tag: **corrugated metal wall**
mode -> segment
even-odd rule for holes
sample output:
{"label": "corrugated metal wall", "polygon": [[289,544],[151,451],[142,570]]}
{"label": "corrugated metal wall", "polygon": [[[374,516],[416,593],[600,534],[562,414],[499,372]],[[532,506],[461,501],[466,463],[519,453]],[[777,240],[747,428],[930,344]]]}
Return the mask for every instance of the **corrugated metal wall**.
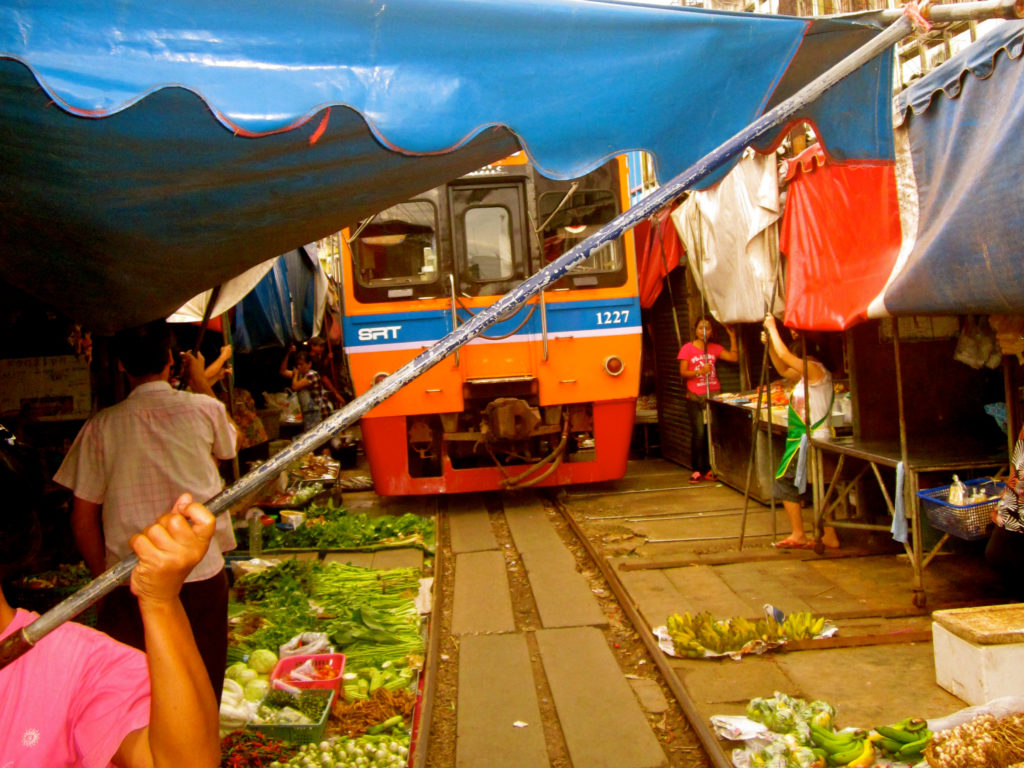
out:
{"label": "corrugated metal wall", "polygon": [[671,285],[664,288],[648,314],[654,345],[660,448],[663,457],[687,467],[691,466],[690,435],[691,431],[685,403],[685,386],[679,373],[677,357],[681,345],[678,340],[672,310],[672,299],[675,299],[680,332],[684,343],[689,337],[686,268],[677,268],[667,277]]}

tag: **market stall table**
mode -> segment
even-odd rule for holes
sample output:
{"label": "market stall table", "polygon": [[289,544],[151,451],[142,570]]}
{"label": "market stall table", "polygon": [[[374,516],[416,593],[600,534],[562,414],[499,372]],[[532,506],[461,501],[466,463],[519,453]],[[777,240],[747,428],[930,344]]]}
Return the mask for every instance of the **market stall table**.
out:
{"label": "market stall table", "polygon": [[[870,470],[877,481],[891,518],[897,513],[897,499],[888,491],[882,469],[897,471],[904,460],[899,441],[860,440],[850,437],[811,440],[813,458],[815,531],[824,525],[836,527],[888,531],[890,526],[835,518],[835,513],[846,501],[858,481]],[[923,552],[921,510],[918,496],[921,474],[944,472],[946,481],[954,473],[1003,467],[1008,461],[1004,450],[982,445],[968,439],[934,439],[926,445],[913,441],[906,447],[906,463],[903,467],[904,477],[904,513],[909,520],[908,541],[903,543],[913,570],[913,604],[918,607],[925,605],[922,572],[949,537],[947,532],[927,553]],[[834,465],[827,486],[825,479],[825,458],[832,457]],[[823,551],[820,538],[816,536],[815,551]]]}
{"label": "market stall table", "polygon": [[761,409],[755,456],[756,469],[750,473],[748,490],[748,466],[751,460],[751,443],[756,407],[754,396],[727,395],[709,399],[710,422],[716,474],[719,480],[764,504],[771,502],[774,470],[784,451],[786,428],[786,407],[777,404],[772,407],[771,451],[768,444],[768,409],[763,405]]}

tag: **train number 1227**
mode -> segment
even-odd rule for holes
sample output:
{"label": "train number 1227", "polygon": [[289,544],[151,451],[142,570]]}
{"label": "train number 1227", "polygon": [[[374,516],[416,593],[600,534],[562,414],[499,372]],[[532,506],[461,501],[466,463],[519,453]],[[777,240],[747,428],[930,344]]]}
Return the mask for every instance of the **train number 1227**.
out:
{"label": "train number 1227", "polygon": [[598,325],[612,325],[623,324],[628,321],[629,314],[629,310],[615,310],[613,311],[598,311],[596,314]]}

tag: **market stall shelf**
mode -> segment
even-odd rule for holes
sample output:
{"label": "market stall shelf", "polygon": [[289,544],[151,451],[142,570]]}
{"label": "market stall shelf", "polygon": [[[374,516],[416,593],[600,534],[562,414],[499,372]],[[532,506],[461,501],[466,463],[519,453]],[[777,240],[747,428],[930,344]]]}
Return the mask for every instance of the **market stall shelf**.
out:
{"label": "market stall shelf", "polygon": [[[926,601],[922,573],[948,539],[948,532],[929,550],[925,552],[921,500],[918,494],[923,476],[940,472],[945,479],[954,474],[999,469],[1006,465],[1006,454],[965,440],[954,441],[937,439],[925,445],[919,441],[907,446],[905,463],[899,444],[891,441],[870,441],[844,437],[829,439],[811,439],[813,454],[815,530],[819,530],[824,526],[893,532],[898,541],[900,525],[880,524],[837,517],[837,511],[845,508],[850,495],[856,492],[859,482],[870,470],[883,497],[890,518],[902,514],[908,522],[904,546],[913,571],[912,596],[914,606],[923,607]],[[888,489],[893,472],[904,477],[904,490],[902,500]],[[821,548],[820,541],[816,540],[816,547]]]}

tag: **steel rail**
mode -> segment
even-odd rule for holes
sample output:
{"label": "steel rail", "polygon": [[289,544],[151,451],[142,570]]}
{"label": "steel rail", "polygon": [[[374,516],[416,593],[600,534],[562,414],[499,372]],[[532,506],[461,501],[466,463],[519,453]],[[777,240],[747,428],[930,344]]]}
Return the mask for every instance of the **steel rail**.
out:
{"label": "steel rail", "polygon": [[[687,169],[512,290],[376,385],[354,399],[264,463],[205,503],[214,515],[223,512],[252,492],[264,487],[293,461],[322,445],[420,375],[439,363],[463,345],[564,275],[569,269],[585,260],[593,250],[617,238],[681,196],[686,191],[723,165],[740,156],[746,147],[764,137],[830,88],[888,49],[912,31],[913,25],[908,15],[902,15],[897,21],[821,75],[703,157]],[[0,669],[25,653],[44,636],[94,603],[128,578],[138,559],[132,554],[79,591],[0,643]]]}
{"label": "steel rail", "polygon": [[719,740],[697,708],[694,702],[662,651],[614,569],[597,549],[578,523],[559,499],[553,498],[552,502],[598,568],[614,594],[619,605],[642,641],[685,716],[715,768],[732,768],[732,761],[719,744]]}

